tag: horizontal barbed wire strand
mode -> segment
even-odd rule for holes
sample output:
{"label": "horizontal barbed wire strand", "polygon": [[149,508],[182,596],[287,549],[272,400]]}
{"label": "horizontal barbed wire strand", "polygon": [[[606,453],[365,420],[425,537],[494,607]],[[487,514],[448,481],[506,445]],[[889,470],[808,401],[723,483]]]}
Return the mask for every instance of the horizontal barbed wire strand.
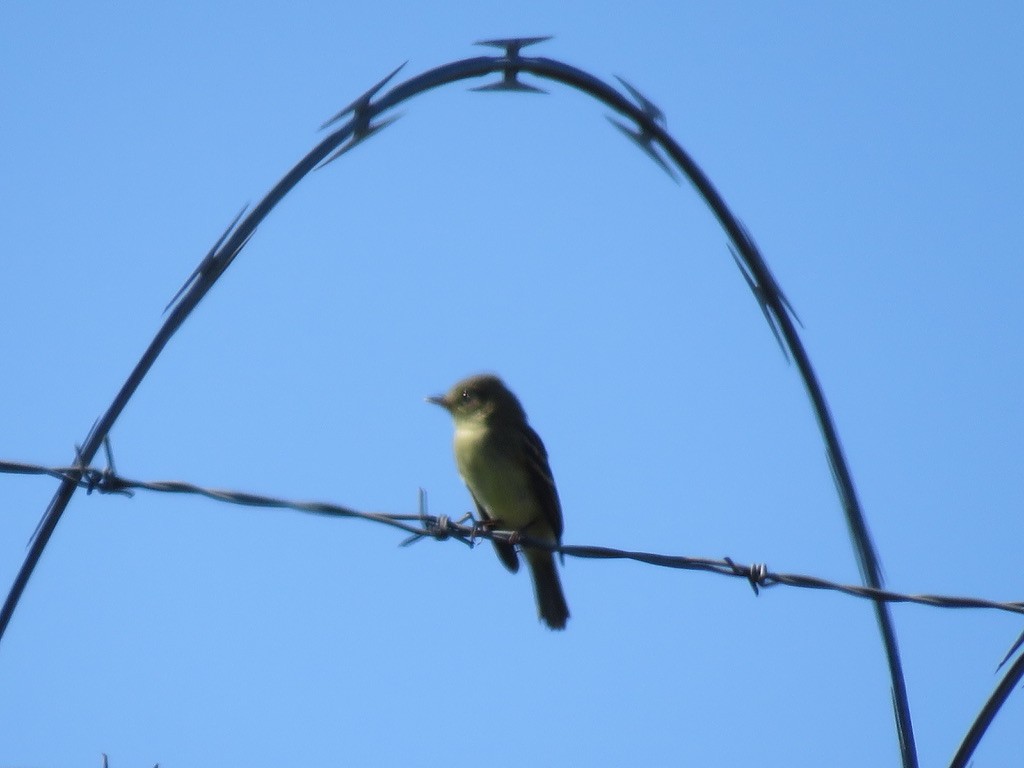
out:
{"label": "horizontal barbed wire strand", "polygon": [[497,539],[544,549],[583,559],[612,559],[629,560],[666,568],[701,571],[742,578],[756,590],[780,585],[808,589],[832,591],[860,598],[895,603],[908,603],[943,608],[991,609],[1024,615],[1024,601],[1003,602],[981,598],[926,594],[908,594],[867,586],[838,583],[820,577],[771,571],[765,564],[743,565],[729,558],[713,559],[624,550],[609,547],[588,545],[557,545],[531,539],[512,531],[490,530],[475,523],[465,524],[468,517],[455,521],[446,516],[432,516],[422,511],[415,514],[401,514],[361,511],[328,502],[292,500],[249,492],[205,487],[182,481],[140,481],[122,477],[110,469],[71,467],[55,467],[0,460],[0,474],[42,475],[74,482],[89,493],[130,495],[135,490],[193,495],[235,505],[282,509],[337,518],[359,519],[384,524],[411,535],[402,544],[409,544],[421,538],[454,539],[471,546],[478,540]]}

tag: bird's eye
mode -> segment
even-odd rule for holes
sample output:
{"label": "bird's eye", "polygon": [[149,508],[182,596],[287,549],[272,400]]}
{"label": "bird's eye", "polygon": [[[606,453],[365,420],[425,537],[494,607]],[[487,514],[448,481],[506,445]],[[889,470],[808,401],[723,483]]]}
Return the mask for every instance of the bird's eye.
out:
{"label": "bird's eye", "polygon": [[461,393],[461,399],[464,404],[471,404],[477,401],[477,397],[476,393],[468,389],[464,389]]}

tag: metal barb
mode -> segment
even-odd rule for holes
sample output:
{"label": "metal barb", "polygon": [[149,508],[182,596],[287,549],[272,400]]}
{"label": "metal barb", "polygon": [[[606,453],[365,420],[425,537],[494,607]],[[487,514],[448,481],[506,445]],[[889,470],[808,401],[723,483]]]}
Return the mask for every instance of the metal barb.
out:
{"label": "metal barb", "polygon": [[547,90],[527,84],[517,80],[518,71],[510,68],[504,71],[502,80],[496,83],[474,87],[468,90],[477,92],[500,91],[513,91],[528,92],[542,94],[548,94]]}
{"label": "metal barb", "polygon": [[[805,326],[793,306],[775,279],[773,274],[766,263],[762,263],[767,276],[769,283],[768,287],[773,294],[778,297],[780,303],[798,325],[802,328]],[[751,251],[756,253],[758,250],[751,234],[742,221],[736,222]]]}
{"label": "metal barb", "polygon": [[759,587],[764,584],[768,571],[767,564],[754,564],[750,566],[742,566],[735,563],[732,558],[727,556],[722,559],[732,570],[735,575],[745,577],[753,590],[755,596],[759,596]]}
{"label": "metal barb", "polygon": [[351,111],[358,118],[361,112],[365,112],[373,96],[405,66],[408,62],[407,60],[397,67],[390,73],[382,79],[343,109],[319,126],[321,131],[339,120]]}
{"label": "metal barb", "polygon": [[105,435],[103,439],[103,444],[106,461],[105,473],[116,475],[117,474],[112,452],[112,447],[109,435]]}
{"label": "metal barb", "polygon": [[444,515],[438,517],[431,527],[431,531],[435,538],[439,540],[444,540],[450,537],[451,522],[448,516]]}
{"label": "metal barb", "polygon": [[[424,530],[428,530],[429,524],[427,509],[427,497],[425,489],[421,487],[418,490],[418,515]],[[427,534],[423,533],[415,533],[399,543],[399,547],[407,547],[423,538]]]}
{"label": "metal barb", "polygon": [[777,321],[771,312],[765,297],[763,288],[756,283],[734,248],[729,244],[730,252],[742,276],[755,298],[773,334],[787,362],[791,363],[790,354],[781,336]]}
{"label": "metal barb", "polygon": [[666,124],[664,112],[627,81],[621,77],[616,75],[616,79],[624,86],[644,112],[656,122],[662,125]]}
{"label": "metal barb", "polygon": [[1024,632],[1018,638],[997,667],[996,671],[998,672],[1015,654],[1024,644]]}
{"label": "metal barb", "polygon": [[[425,489],[421,487],[418,490],[418,516],[424,531],[429,530],[429,517],[427,513],[427,495]],[[422,532],[411,535],[399,543],[399,547],[407,547],[423,538],[427,534]]]}
{"label": "metal barb", "polygon": [[[654,136],[645,126],[638,124],[636,131],[615,119],[608,116],[609,121],[639,146],[650,157],[678,184],[679,180],[675,173],[662,157],[657,153],[654,143]],[[622,77],[616,76],[616,78],[630,94],[643,113],[650,118],[652,122],[662,125],[666,124],[664,113],[649,99]]]}
{"label": "metal barb", "polygon": [[630,128],[618,120],[609,116],[606,116],[609,121],[625,135],[633,141],[638,147],[661,167],[671,179],[678,184],[679,180],[676,174],[661,156],[657,152],[653,144],[653,137],[642,129],[634,130]]}
{"label": "metal barb", "polygon": [[476,41],[475,45],[500,48],[505,49],[506,58],[513,59],[518,58],[521,49],[532,45],[550,40],[554,37],[552,35],[543,36],[514,38],[504,38]]}
{"label": "metal barb", "polygon": [[[784,294],[767,263],[765,263],[764,268],[765,272],[768,276],[768,284],[767,288],[776,296],[783,309],[785,309],[801,328],[804,328],[804,323],[788,297]],[[750,246],[751,250],[756,253],[759,250],[750,231],[742,221],[737,221],[739,228],[743,233],[743,237]]]}
{"label": "metal barb", "polygon": [[134,493],[118,475],[113,457],[111,442],[108,434],[103,439],[103,445],[106,461],[106,467],[102,470],[88,469],[79,485],[84,485],[87,495],[91,495],[94,490],[101,494],[117,494],[133,498]]}
{"label": "metal barb", "polygon": [[164,308],[164,314],[168,311],[216,258],[218,250],[241,219],[248,207],[247,203],[240,210],[233,220],[223,232],[196,268],[189,276],[181,287]]}
{"label": "metal barb", "polygon": [[514,91],[547,94],[546,90],[538,87],[523,83],[518,80],[520,56],[520,52],[524,47],[549,40],[553,36],[541,36],[539,37],[511,38],[476,41],[476,45],[500,48],[505,50],[503,77],[499,82],[473,88],[469,90],[480,92],[495,91]]}
{"label": "metal barb", "polygon": [[315,170],[320,170],[333,162],[365,140],[396,121],[403,115],[397,114],[375,124],[357,128],[350,141],[330,155],[316,166]]}
{"label": "metal barb", "polygon": [[222,265],[220,269],[221,273],[226,270],[231,263],[248,243],[255,234],[256,231],[254,227],[238,244],[236,248],[229,253],[223,254],[221,257]]}

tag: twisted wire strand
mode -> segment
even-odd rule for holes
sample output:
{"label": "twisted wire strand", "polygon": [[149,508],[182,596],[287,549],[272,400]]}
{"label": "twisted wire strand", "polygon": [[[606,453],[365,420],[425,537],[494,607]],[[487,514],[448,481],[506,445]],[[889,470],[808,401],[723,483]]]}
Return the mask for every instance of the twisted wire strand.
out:
{"label": "twisted wire strand", "polygon": [[468,515],[458,520],[425,513],[425,495],[421,495],[420,512],[401,514],[357,510],[330,502],[293,500],[245,491],[211,488],[183,481],[139,481],[118,475],[112,468],[54,467],[0,460],[0,473],[47,476],[72,482],[89,493],[132,495],[135,490],[200,496],[224,503],[246,506],[289,510],[336,518],[359,519],[386,525],[410,534],[402,543],[407,545],[424,538],[453,539],[472,546],[479,540],[498,540],[548,550],[583,559],[612,560],[628,560],[665,568],[700,571],[741,578],[749,582],[756,594],[761,589],[779,586],[831,591],[859,598],[894,603],[910,603],[940,608],[965,608],[997,610],[1024,615],[1024,601],[1002,602],[983,598],[927,594],[909,594],[862,585],[838,583],[821,577],[772,571],[764,564],[741,564],[728,557],[717,559],[626,550],[594,545],[554,545],[510,531],[487,529]]}

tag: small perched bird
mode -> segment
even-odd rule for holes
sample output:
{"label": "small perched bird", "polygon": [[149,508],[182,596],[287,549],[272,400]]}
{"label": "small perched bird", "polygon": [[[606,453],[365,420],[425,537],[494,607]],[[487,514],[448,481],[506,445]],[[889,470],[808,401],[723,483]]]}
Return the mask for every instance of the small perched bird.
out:
{"label": "small perched bird", "polygon": [[[454,423],[454,452],[458,470],[473,497],[481,518],[491,526],[516,531],[540,541],[560,544],[563,526],[560,502],[549,465],[545,447],[536,432],[530,427],[520,402],[498,377],[484,373],[458,382],[445,395],[426,398],[451,413]],[[526,547],[524,554],[532,575],[539,615],[551,629],[564,629],[569,613],[552,552]],[[500,559],[509,571],[517,573],[519,562],[515,546],[507,542],[493,541],[494,546]]]}

